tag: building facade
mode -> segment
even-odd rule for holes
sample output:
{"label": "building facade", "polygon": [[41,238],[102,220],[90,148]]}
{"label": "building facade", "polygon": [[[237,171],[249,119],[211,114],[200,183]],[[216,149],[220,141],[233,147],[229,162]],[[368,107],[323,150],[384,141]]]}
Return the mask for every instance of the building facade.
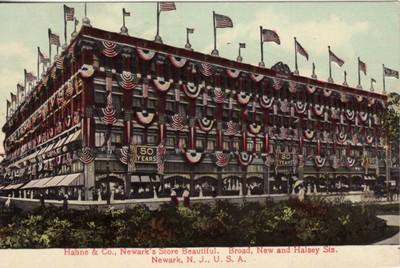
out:
{"label": "building facade", "polygon": [[309,192],[362,191],[386,181],[386,133],[382,126],[381,117],[386,105],[386,96],[374,92],[342,86],[292,74],[287,66],[281,62],[268,69],[137,38],[84,26],[24,99],[11,111],[3,128],[6,137],[4,143],[6,156],[3,162],[5,178],[1,191],[15,196],[35,198],[42,191],[50,198],[57,198],[61,192],[67,192],[74,199],[97,200],[111,195],[115,198],[139,198],[169,196],[172,187],[179,193],[188,186],[192,196],[247,195],[285,193],[293,193],[296,181],[303,180]]}

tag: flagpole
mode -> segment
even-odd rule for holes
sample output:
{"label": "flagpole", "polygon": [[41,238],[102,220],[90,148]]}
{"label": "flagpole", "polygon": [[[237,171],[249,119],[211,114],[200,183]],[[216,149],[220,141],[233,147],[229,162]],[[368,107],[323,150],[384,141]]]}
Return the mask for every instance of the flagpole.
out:
{"label": "flagpole", "polygon": [[360,59],[358,56],[358,86],[361,87],[360,72]]}
{"label": "flagpole", "polygon": [[260,28],[260,48],[261,56],[261,60],[259,64],[260,67],[264,67],[265,66],[263,54],[263,46],[262,33],[263,29],[261,25]]}
{"label": "flagpole", "polygon": [[384,70],[385,68],[384,64],[382,64],[383,68],[383,93],[387,92],[386,91],[385,86],[385,74]]}
{"label": "flagpole", "polygon": [[25,68],[24,71],[24,92],[26,88],[26,76],[27,72]]}
{"label": "flagpole", "polygon": [[159,34],[159,30],[160,14],[160,9],[159,2],[157,2],[157,30],[155,38],[155,42],[162,43],[162,40]]}
{"label": "flagpole", "polygon": [[37,58],[37,80],[39,80],[39,53],[40,49],[41,48],[37,47],[38,51]]}
{"label": "flagpole", "polygon": [[213,20],[214,36],[214,48],[211,54],[211,55],[218,56],[218,52],[216,46],[216,32],[215,17],[215,11],[213,11]]}
{"label": "flagpole", "polygon": [[50,38],[51,34],[51,30],[49,27],[48,31],[49,45],[49,66],[51,66],[51,45]]}
{"label": "flagpole", "polygon": [[333,82],[331,70],[331,63],[330,54],[331,54],[330,50],[330,46],[328,46],[329,58],[329,77],[328,81],[331,82]]}
{"label": "flagpole", "polygon": [[297,55],[297,48],[296,41],[297,43],[296,37],[294,37],[295,49],[295,74],[299,74],[298,70]]}
{"label": "flagpole", "polygon": [[125,10],[123,7],[123,28],[125,28]]}
{"label": "flagpole", "polygon": [[[65,10],[66,5],[64,5],[64,31],[65,45],[67,45],[67,24]],[[58,55],[58,50],[57,53]]]}

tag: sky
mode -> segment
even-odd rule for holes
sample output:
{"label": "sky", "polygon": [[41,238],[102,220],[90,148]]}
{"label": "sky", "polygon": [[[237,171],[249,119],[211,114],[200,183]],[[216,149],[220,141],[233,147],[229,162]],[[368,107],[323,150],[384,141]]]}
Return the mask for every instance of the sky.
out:
{"label": "sky", "polygon": [[[243,62],[257,65],[260,60],[260,44],[259,27],[275,30],[280,37],[281,45],[270,42],[264,44],[264,62],[268,68],[281,60],[294,70],[294,36],[310,55],[309,62],[299,54],[298,61],[300,75],[311,76],[313,61],[316,66],[316,73],[319,80],[326,81],[329,75],[328,66],[328,44],[334,53],[346,62],[341,68],[332,62],[332,75],[335,83],[343,84],[343,71],[346,71],[348,84],[355,87],[358,81],[357,68],[357,57],[367,64],[367,75],[361,74],[361,83],[365,90],[369,90],[371,78],[376,80],[375,91],[382,92],[382,65],[400,71],[400,2],[226,2],[176,2],[176,10],[162,13],[160,19],[160,34],[165,44],[184,48],[186,41],[186,27],[195,28],[194,34],[189,37],[194,50],[209,54],[213,48],[213,30],[212,11],[228,16],[232,19],[234,28],[217,29],[217,46],[220,56],[235,61],[238,51],[238,42],[246,43],[246,48],[242,50]],[[48,41],[47,28],[51,28],[53,32],[59,33],[63,43],[64,37],[63,3],[0,3],[0,10],[0,104],[0,126],[4,126],[6,114],[6,99],[10,99],[10,92],[16,93],[16,84],[24,80],[24,68],[36,74],[37,46],[48,55]],[[122,25],[122,7],[130,12],[131,16],[126,18],[126,25],[131,36],[153,40],[156,32],[156,2],[128,3],[88,3],[87,8],[88,16],[93,27],[115,32],[119,32]],[[400,80],[393,78],[386,78],[386,91],[400,93]],[[71,2],[66,5],[75,8],[75,15],[79,21],[78,30],[84,15],[84,4]],[[3,152],[4,133],[0,133],[0,152]],[[73,23],[68,22],[68,39],[73,29]]]}

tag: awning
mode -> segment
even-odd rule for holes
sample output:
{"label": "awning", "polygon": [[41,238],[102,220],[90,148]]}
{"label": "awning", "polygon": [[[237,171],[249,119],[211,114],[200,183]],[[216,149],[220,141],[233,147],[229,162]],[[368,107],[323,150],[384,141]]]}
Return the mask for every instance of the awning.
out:
{"label": "awning", "polygon": [[81,177],[81,173],[73,173],[75,174],[70,174],[66,175],[62,181],[57,184],[57,186],[78,186],[83,185],[83,183],[80,179]]}
{"label": "awning", "polygon": [[20,188],[23,184],[24,183],[21,183],[17,184],[11,184],[5,187],[3,190],[11,190]]}
{"label": "awning", "polygon": [[268,181],[275,181],[275,177],[270,177],[269,176]]}
{"label": "awning", "polygon": [[150,182],[150,176],[140,176],[141,180],[141,182]]}
{"label": "awning", "polygon": [[53,178],[54,177],[46,177],[48,178],[43,178],[38,180],[38,183],[35,184],[33,188],[45,188],[45,186],[43,186]]}
{"label": "awning", "polygon": [[37,179],[36,180],[32,180],[30,181],[25,185],[20,189],[25,189],[34,188],[32,187],[40,181]]}
{"label": "awning", "polygon": [[0,186],[0,190],[1,190],[6,186],[1,185],[3,186]]}
{"label": "awning", "polygon": [[376,177],[374,176],[370,176],[370,180],[376,180]]}
{"label": "awning", "polygon": [[69,136],[67,137],[65,137],[59,140],[56,144],[53,149],[55,149],[61,147],[63,145],[67,138],[69,138]]}
{"label": "awning", "polygon": [[72,134],[65,140],[64,144],[67,144],[72,142],[78,139],[79,137],[80,139],[81,130],[78,130],[78,131]]}
{"label": "awning", "polygon": [[131,182],[140,183],[140,182],[144,183],[148,183],[152,180],[150,180],[150,176],[144,176],[132,175],[131,178]]}
{"label": "awning", "polygon": [[282,176],[281,179],[281,181],[287,181],[288,179],[284,176]]}
{"label": "awning", "polygon": [[139,176],[135,175],[132,175],[131,178],[131,182],[136,182],[134,183],[140,182],[140,180]]}
{"label": "awning", "polygon": [[51,151],[55,144],[56,143],[53,143],[51,144],[46,148],[44,152],[48,152]]}
{"label": "awning", "polygon": [[59,175],[54,177],[44,185],[43,188],[52,187],[58,186],[56,185],[61,182],[67,175]]}

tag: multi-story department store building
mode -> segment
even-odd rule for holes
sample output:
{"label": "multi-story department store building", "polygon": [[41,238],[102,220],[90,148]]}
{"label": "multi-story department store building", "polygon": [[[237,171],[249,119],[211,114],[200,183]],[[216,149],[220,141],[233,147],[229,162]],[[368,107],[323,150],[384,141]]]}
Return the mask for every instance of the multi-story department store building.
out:
{"label": "multi-story department store building", "polygon": [[51,198],[56,198],[60,191],[67,191],[71,198],[98,199],[98,195],[113,192],[115,196],[135,198],[168,196],[171,188],[181,189],[188,185],[192,196],[291,193],[295,180],[304,180],[309,192],[362,191],[377,184],[386,183],[386,135],[381,123],[381,116],[386,104],[386,95],[334,84],[292,74],[286,64],[280,63],[268,69],[137,38],[89,27],[84,26],[28,95],[9,116],[3,130],[6,136],[4,143],[6,157],[3,162],[5,178],[2,192],[17,197],[35,197],[41,190]]}

